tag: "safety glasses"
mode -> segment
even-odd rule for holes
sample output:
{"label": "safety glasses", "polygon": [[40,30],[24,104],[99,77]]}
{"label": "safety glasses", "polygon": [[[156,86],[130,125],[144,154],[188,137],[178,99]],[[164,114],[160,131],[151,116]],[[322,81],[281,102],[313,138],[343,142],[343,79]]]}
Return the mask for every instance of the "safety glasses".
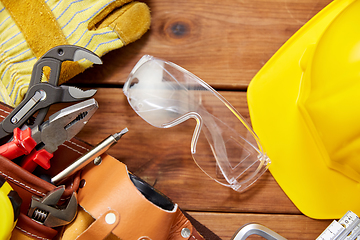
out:
{"label": "safety glasses", "polygon": [[191,143],[191,153],[196,164],[211,178],[221,184],[240,192],[244,190],[256,181],[268,168],[270,161],[263,151],[258,138],[249,125],[230,103],[206,83],[191,73],[173,63],[161,60],[145,54],[139,61],[130,73],[123,90],[131,106],[137,114],[150,124],[159,128],[169,128],[192,118],[196,120],[196,124]]}

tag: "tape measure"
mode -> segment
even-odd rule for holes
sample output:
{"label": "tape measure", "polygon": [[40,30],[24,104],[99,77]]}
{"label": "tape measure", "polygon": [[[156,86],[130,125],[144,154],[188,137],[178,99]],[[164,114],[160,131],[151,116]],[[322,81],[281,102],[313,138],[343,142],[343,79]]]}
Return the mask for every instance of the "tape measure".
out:
{"label": "tape measure", "polygon": [[23,200],[19,196],[16,191],[14,191],[4,178],[0,176],[0,239],[10,239],[12,231],[16,224],[18,217],[20,213],[20,206]]}
{"label": "tape measure", "polygon": [[360,240],[360,218],[354,213],[350,211],[349,211],[338,221],[334,220],[322,233],[317,239],[318,240]]}

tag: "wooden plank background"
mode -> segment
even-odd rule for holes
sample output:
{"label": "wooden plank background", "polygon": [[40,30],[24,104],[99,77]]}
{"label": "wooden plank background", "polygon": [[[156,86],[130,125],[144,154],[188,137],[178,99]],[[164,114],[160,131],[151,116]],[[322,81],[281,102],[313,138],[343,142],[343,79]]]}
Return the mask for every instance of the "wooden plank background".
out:
{"label": "wooden plank background", "polygon": [[268,171],[254,187],[242,194],[221,186],[210,179],[194,164],[190,152],[190,142],[195,124],[192,120],[170,129],[158,129],[151,126],[141,119],[130,107],[122,91],[122,87],[133,66],[145,53],[171,61],[187,69],[214,87],[250,122],[246,98],[246,89],[252,78],[279,48],[307,21],[328,4],[330,0],[226,0],[219,1],[209,0],[198,1],[194,0],[165,1],[161,0],[149,0],[145,2],[151,7],[152,20],[151,29],[138,41],[120,49],[110,52],[102,58],[104,64],[87,70],[73,79],[68,83],[84,88],[97,88],[98,92],[95,97],[101,107],[77,137],[95,145],[109,135],[128,127],[130,131],[108,152],[127,165],[130,171],[142,178],[169,197],[181,207],[223,239],[230,239],[236,230],[246,223],[253,222],[264,224],[289,239],[315,239],[331,221],[310,219],[302,214],[287,197]]}

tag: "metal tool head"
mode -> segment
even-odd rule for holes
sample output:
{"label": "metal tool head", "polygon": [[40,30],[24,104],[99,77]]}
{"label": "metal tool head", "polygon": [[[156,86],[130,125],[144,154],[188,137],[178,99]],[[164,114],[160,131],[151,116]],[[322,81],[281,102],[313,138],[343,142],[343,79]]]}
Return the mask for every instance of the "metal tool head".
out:
{"label": "metal tool head", "polygon": [[29,211],[28,216],[34,220],[46,226],[51,227],[55,227],[62,226],[68,224],[75,218],[77,211],[78,204],[77,201],[76,193],[74,192],[66,204],[61,206],[57,205],[61,197],[65,190],[65,188],[63,185],[58,187],[51,191],[42,198],[38,198],[34,196],[32,198]]}
{"label": "metal tool head", "polygon": [[232,240],[243,240],[247,239],[250,235],[257,235],[262,237],[268,240],[285,240],[287,239],[283,237],[277,233],[270,229],[260,224],[255,223],[251,223],[244,226],[237,231],[231,239]]}
{"label": "metal tool head", "polygon": [[38,142],[42,142],[44,149],[51,153],[57,150],[58,146],[74,137],[85,125],[95,112],[98,108],[98,104],[95,99],[89,99],[60,110],[49,117],[49,119],[45,122],[39,126],[37,132],[33,134],[33,138]]}
{"label": "metal tool head", "polygon": [[[40,125],[44,120],[50,106],[54,103],[80,101],[92,97],[96,92],[96,90],[83,91],[75,87],[63,86],[58,86],[58,80],[60,75],[61,65],[63,61],[77,61],[81,59],[86,59],[96,64],[101,64],[102,62],[100,58],[94,53],[82,47],[71,45],[61,45],[53,48],[43,55],[35,64],[33,68],[31,79],[28,90],[23,100],[0,124],[0,139],[12,133],[16,127],[21,127],[36,111],[38,113],[34,122],[32,125]],[[42,82],[43,71],[44,67],[50,67],[50,76],[48,82]]]}
{"label": "metal tool head", "polygon": [[60,45],[51,49],[42,56],[39,60],[47,58],[53,58],[61,62],[64,61],[77,61],[82,59],[86,59],[96,64],[102,64],[101,60],[96,54],[89,50],[85,48],[79,46],[73,45]]}
{"label": "metal tool head", "polygon": [[62,62],[67,61],[77,61],[83,59],[89,60],[91,62],[97,64],[102,64],[101,59],[96,54],[89,50],[85,48],[73,45],[62,45],[54,47],[47,52],[40,58],[38,60],[35,64],[33,68],[31,79],[29,87],[30,87],[37,83],[41,82],[43,74],[43,67],[49,67],[51,71],[50,72],[50,76],[48,82],[53,85],[58,85],[58,81],[60,73],[61,67]]}
{"label": "metal tool head", "polygon": [[[77,87],[61,86],[63,89],[67,89],[66,93],[68,93],[69,97],[72,99],[79,99],[84,100],[88,98],[93,97],[97,91],[98,90],[93,89],[87,90],[85,91],[78,88]],[[67,97],[64,93],[63,98]],[[65,102],[68,99],[64,99]]]}
{"label": "metal tool head", "polygon": [[0,124],[0,139],[12,133],[15,128],[20,127],[32,116],[38,111],[39,111],[35,119],[32,124],[27,123],[29,127],[37,126],[42,124],[47,114],[48,107],[54,103],[67,102],[81,101],[91,97],[98,91],[93,89],[85,91],[78,88],[71,86],[53,86],[49,84],[41,83],[42,88],[40,91],[36,88],[37,84],[30,89],[28,91],[32,97],[28,97],[23,100]]}
{"label": "metal tool head", "polygon": [[53,86],[48,84],[46,88],[44,84],[41,89],[47,89],[48,86],[51,86],[54,90],[48,90],[47,92],[52,94],[46,94],[46,99],[40,100],[41,102],[38,103],[34,109],[28,109],[27,112],[34,113],[36,109],[41,108],[38,113],[32,125],[30,126],[40,125],[44,120],[47,114],[49,107],[45,107],[54,103],[67,102],[81,101],[89,98],[95,95],[98,90],[92,89],[84,91],[76,87],[63,85],[61,86]]}

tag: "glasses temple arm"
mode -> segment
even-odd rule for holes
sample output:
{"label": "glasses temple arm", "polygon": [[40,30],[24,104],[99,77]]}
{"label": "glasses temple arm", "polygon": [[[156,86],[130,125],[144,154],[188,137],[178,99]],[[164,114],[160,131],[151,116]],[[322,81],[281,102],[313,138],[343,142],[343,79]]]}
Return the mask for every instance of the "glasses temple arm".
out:
{"label": "glasses temple arm", "polygon": [[166,127],[172,127],[186,121],[191,118],[196,120],[196,124],[194,132],[192,137],[191,144],[191,153],[194,154],[196,153],[196,144],[200,135],[201,129],[203,125],[203,121],[201,115],[196,112],[188,112],[180,117],[169,123],[168,123]]}

